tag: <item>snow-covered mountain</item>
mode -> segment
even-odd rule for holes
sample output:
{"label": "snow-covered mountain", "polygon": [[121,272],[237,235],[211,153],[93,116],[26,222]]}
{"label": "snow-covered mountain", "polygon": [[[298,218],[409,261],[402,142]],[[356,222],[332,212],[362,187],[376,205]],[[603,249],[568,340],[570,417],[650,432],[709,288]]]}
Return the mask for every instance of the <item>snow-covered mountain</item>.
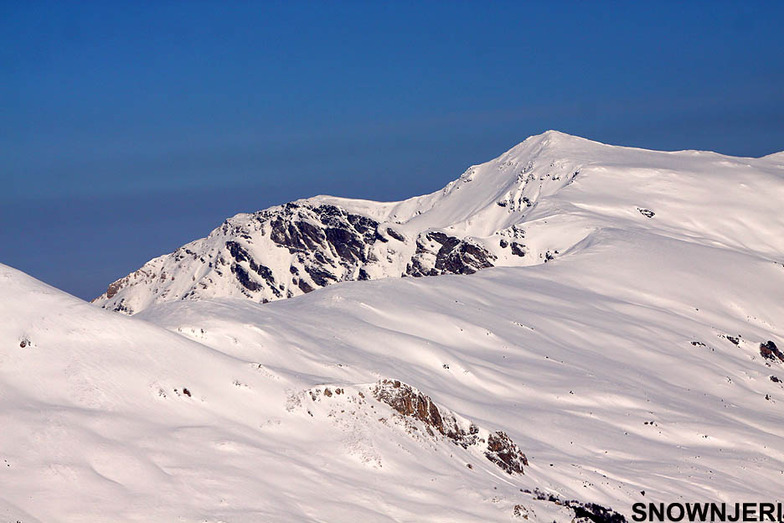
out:
{"label": "snow-covered mountain", "polygon": [[[672,236],[756,251],[772,256],[784,249],[780,203],[784,198],[779,186],[768,181],[781,174],[781,163],[775,156],[759,159],[735,158],[697,151],[659,152],[610,146],[551,131],[532,137],[492,161],[471,168],[440,191],[400,202],[386,203],[318,196],[250,214],[237,214],[205,237],[151,261],[135,272],[111,284],[94,302],[110,309],[134,315],[153,304],[186,299],[244,297],[261,302],[296,296],[340,281],[448,274],[471,274],[480,269],[497,266],[526,266],[545,262],[572,249],[597,229],[613,226],[640,228]],[[751,223],[759,223],[763,230],[748,230]]]}
{"label": "snow-covered mountain", "polygon": [[[634,503],[784,501],[784,300],[784,156],[739,159],[695,150],[669,153],[614,147],[551,132],[530,138],[495,161],[474,168],[440,192],[395,204],[318,197],[231,220],[207,237],[145,266],[153,281],[138,272],[101,299],[104,306],[139,313],[130,318],[90,305],[0,265],[0,514],[8,521],[510,521],[625,521]],[[289,299],[261,304],[269,289],[261,267],[267,267],[282,295],[305,293],[291,267],[311,285],[310,271],[330,271],[336,281],[363,277]],[[454,273],[432,278],[403,278],[399,275]],[[242,279],[262,285],[250,290]]]}

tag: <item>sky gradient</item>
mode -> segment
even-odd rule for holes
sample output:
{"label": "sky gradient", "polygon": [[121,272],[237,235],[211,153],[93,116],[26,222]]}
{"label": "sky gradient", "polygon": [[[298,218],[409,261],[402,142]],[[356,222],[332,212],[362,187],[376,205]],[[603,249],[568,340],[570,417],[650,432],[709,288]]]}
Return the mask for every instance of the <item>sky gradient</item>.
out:
{"label": "sky gradient", "polygon": [[554,129],[604,142],[658,149],[702,149],[743,156],[760,156],[784,149],[784,2],[85,2],[0,2],[0,260],[85,299],[93,298],[115,279],[195,238],[203,236],[229,216],[316,194],[394,200],[437,190],[470,166],[495,157],[532,134]]}

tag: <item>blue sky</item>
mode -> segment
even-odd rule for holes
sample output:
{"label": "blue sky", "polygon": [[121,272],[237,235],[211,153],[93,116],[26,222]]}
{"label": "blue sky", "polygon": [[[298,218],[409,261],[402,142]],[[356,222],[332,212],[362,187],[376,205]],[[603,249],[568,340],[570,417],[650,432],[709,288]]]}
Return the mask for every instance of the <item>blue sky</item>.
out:
{"label": "blue sky", "polygon": [[320,193],[391,200],[437,190],[470,165],[491,159],[531,135],[553,128],[609,143],[661,149],[707,149],[735,155],[759,156],[784,149],[784,2],[28,2],[0,1],[0,260],[83,298],[94,298],[110,283],[152,258],[206,234],[228,216]]}

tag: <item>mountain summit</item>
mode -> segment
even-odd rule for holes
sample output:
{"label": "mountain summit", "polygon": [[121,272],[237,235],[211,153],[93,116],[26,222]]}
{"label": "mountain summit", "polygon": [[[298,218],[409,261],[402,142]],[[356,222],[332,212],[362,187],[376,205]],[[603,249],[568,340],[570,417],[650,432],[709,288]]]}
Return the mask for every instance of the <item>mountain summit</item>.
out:
{"label": "mountain summit", "polygon": [[[760,203],[759,199],[744,198],[753,187],[762,192],[781,190],[764,182],[766,177],[783,175],[780,154],[758,159],[726,157],[715,153],[694,151],[662,152],[607,145],[553,131],[530,137],[494,160],[468,168],[460,177],[437,192],[398,202],[378,202],[319,196],[232,217],[205,237],[149,262],[136,271],[112,283],[94,302],[109,309],[133,315],[157,303],[215,297],[244,297],[260,303],[292,297],[342,281],[450,274],[468,274],[494,266],[521,266],[545,263],[569,252],[598,230],[609,227],[652,228],[667,236],[689,237],[771,255],[784,249],[784,239],[774,232],[784,227],[775,202],[784,200],[784,193]],[[757,231],[752,235],[737,223],[762,222],[771,221],[770,231]],[[705,201],[719,202],[707,207]]]}

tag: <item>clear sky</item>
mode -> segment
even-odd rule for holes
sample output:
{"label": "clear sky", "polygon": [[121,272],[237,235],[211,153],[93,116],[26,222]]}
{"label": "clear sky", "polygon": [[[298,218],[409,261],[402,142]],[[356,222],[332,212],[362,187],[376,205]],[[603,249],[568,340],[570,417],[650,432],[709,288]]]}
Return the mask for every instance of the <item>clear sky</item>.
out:
{"label": "clear sky", "polygon": [[760,156],[784,149],[784,1],[629,2],[372,2],[229,2],[88,2],[0,1],[0,263],[9,264],[83,298],[94,298],[111,282],[148,261],[208,232],[229,216],[320,193],[388,200],[400,199],[439,189],[470,165],[491,159],[531,135],[555,129],[608,143],[662,149],[707,149],[735,155]]}

